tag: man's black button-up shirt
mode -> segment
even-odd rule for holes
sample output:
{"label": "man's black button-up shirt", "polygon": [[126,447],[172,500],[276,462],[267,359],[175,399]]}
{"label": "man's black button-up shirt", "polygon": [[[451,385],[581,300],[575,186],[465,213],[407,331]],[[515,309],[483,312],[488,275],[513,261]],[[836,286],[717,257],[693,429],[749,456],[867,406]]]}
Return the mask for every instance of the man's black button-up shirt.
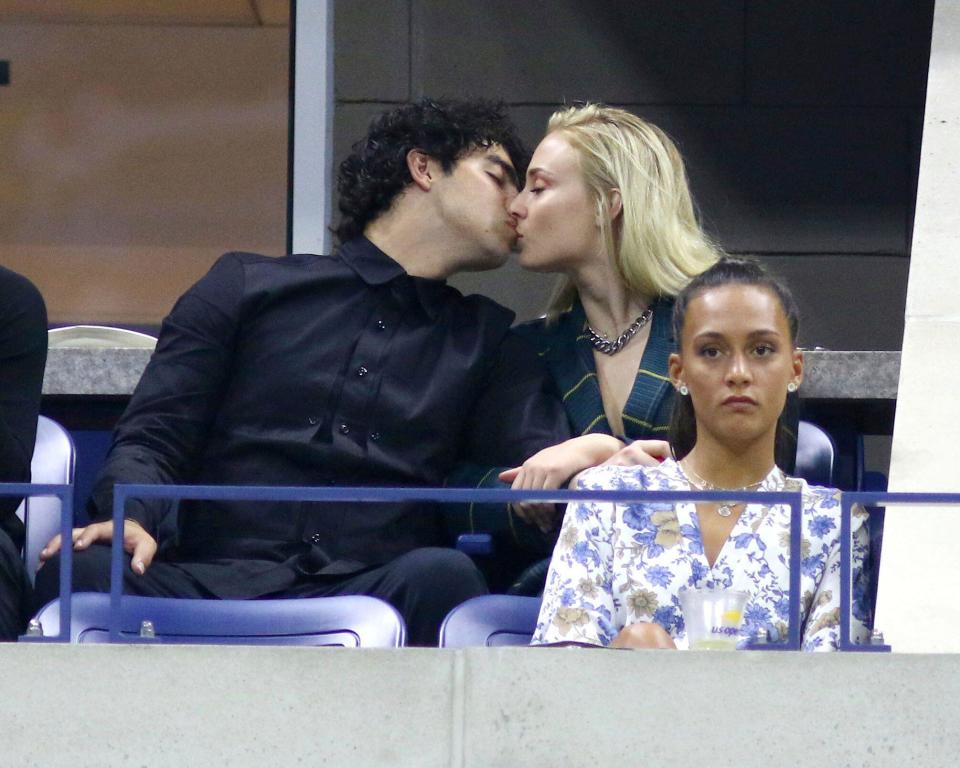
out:
{"label": "man's black button-up shirt", "polygon": [[[508,329],[514,314],[484,297],[465,297],[444,282],[412,277],[365,238],[346,243],[332,256],[296,255],[278,259],[242,253],[225,254],[177,303],[163,325],[158,346],[116,431],[115,444],[93,492],[97,518],[109,517],[113,482],[308,485],[440,485],[457,461],[470,460],[490,465],[515,465],[542,448],[569,437],[566,415],[532,349]],[[229,580],[194,569],[216,595],[253,596],[285,588],[286,576],[267,564],[285,563],[300,573],[346,573],[388,560],[416,547],[440,543],[436,514],[415,505],[222,503],[182,504],[176,545],[164,550],[164,558],[184,562],[243,560]],[[131,501],[126,514],[154,532],[167,507],[165,503]]]}

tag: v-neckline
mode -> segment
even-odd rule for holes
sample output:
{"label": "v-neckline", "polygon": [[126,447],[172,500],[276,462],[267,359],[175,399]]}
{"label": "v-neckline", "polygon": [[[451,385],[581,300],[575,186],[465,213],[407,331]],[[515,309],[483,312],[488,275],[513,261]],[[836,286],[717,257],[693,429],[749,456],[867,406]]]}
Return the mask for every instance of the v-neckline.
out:
{"label": "v-neckline", "polygon": [[[673,348],[669,330],[670,314],[662,299],[657,298],[651,305],[654,311],[647,342],[621,413],[623,435],[629,438],[646,434],[643,428],[653,416],[653,409],[662,400],[661,390],[670,385],[667,376],[655,373],[661,368],[666,369],[665,360]],[[572,369],[566,361],[558,379],[564,389],[563,398],[570,411],[569,398],[577,393],[583,406],[575,409],[584,423],[575,418],[575,430],[581,434],[592,432],[614,433],[604,408],[593,349],[585,334],[586,314],[579,299],[565,318],[573,327],[574,358],[579,359],[579,365]]]}
{"label": "v-neckline", "polygon": [[708,558],[699,517],[695,502],[681,502],[690,520],[691,527],[695,533],[699,552],[712,577],[718,565],[726,559],[726,553],[732,542],[740,533],[754,533],[749,525],[744,520],[752,505],[746,506],[741,512],[717,553],[716,560],[711,564]]}
{"label": "v-neckline", "polygon": [[[707,578],[713,582],[722,572],[722,567],[726,566],[730,572],[738,572],[731,566],[746,553],[747,547],[740,548],[739,555],[728,555],[731,546],[737,552],[736,544],[731,544],[741,535],[748,534],[752,537],[774,505],[749,504],[744,507],[719,550],[716,558],[712,564],[708,561],[699,518],[694,501],[678,502],[677,509],[677,516],[682,528],[684,524],[689,525],[695,539],[691,554],[700,559],[707,569]],[[775,486],[782,485],[783,473],[775,465],[761,483],[757,491],[777,490]],[[677,478],[685,484],[689,484],[677,462],[673,462],[673,470]]]}

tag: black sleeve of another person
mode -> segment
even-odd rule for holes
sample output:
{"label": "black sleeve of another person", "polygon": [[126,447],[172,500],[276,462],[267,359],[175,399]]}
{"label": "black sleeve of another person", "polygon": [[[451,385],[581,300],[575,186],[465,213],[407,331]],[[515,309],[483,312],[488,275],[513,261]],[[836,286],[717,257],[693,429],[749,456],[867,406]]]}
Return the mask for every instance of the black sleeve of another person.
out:
{"label": "black sleeve of another person", "polygon": [[543,448],[562,442],[571,436],[568,418],[552,378],[528,342],[511,330],[500,346],[497,357],[488,372],[483,393],[472,413],[467,433],[467,448],[465,460],[487,466],[517,466]]}
{"label": "black sleeve of another person", "polygon": [[[28,482],[35,437],[47,348],[47,321],[45,305],[39,292],[28,280],[0,266],[0,482]],[[23,526],[15,512],[22,499],[10,497],[0,497],[0,640],[13,640],[22,632],[26,622],[30,588],[20,555],[24,535]]]}
{"label": "black sleeve of another person", "polygon": [[[38,290],[24,277],[0,267],[0,482],[30,482],[30,472],[47,350],[47,316],[43,299]],[[22,544],[23,527],[14,514],[22,499],[3,496],[0,500],[0,529],[6,530],[18,547]]]}

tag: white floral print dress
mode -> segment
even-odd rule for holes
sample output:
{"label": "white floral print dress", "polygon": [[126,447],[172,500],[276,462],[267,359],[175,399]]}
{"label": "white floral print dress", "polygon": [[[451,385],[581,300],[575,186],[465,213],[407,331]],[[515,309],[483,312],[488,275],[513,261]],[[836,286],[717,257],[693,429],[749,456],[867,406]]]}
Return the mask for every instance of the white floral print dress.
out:
{"label": "white floral print dress", "polygon": [[[573,641],[608,646],[623,626],[642,621],[659,623],[671,636],[679,649],[687,646],[678,593],[683,588],[728,588],[745,590],[750,594],[739,639],[741,646],[764,627],[773,643],[787,637],[789,614],[789,505],[747,505],[711,568],[705,556],[694,503],[634,504],[584,502],[569,505],[551,563],[533,644]],[[788,478],[775,466],[757,490],[802,492],[801,591],[802,646],[804,650],[835,650],[839,641],[840,583],[840,491],[808,485],[803,479]],[[576,487],[591,490],[691,490],[676,461],[667,460],[657,467],[599,467],[582,474]],[[865,511],[855,506],[852,522],[853,550],[852,640],[862,642],[870,635],[867,626],[865,562],[869,544]]]}

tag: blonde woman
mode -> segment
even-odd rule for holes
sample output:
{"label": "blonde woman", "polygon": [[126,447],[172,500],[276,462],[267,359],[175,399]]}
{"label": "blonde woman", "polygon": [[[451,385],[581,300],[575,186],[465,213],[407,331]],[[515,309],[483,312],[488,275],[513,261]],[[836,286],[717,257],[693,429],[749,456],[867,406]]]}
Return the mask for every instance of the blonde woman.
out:
{"label": "blonde woman", "polygon": [[[675,348],[670,321],[674,296],[695,276],[714,264],[721,254],[697,222],[683,160],[675,144],[657,127],[625,110],[594,104],[561,109],[550,118],[546,135],[534,152],[523,189],[509,208],[517,221],[519,264],[526,269],[562,276],[545,318],[517,327],[534,346],[551,371],[565,406],[576,439],[536,454],[520,467],[503,472],[498,468],[463,467],[447,484],[486,487],[509,483],[516,489],[545,489],[563,487],[576,472],[600,462],[654,464],[668,455],[666,437],[673,398],[666,365]],[[498,536],[498,551],[517,546],[549,554],[560,514],[554,505],[518,504],[505,513],[503,507],[474,505],[456,522],[459,530],[492,531]]]}

